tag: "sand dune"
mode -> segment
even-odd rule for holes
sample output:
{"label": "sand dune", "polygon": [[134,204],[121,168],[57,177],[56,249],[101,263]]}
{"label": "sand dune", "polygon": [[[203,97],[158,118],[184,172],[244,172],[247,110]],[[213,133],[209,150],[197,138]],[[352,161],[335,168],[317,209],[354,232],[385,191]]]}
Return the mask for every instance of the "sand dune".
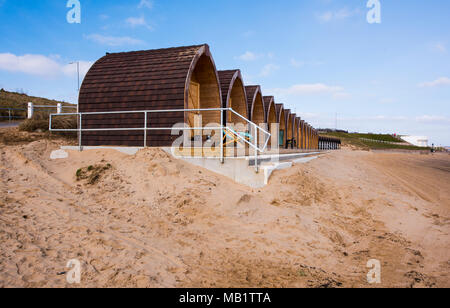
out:
{"label": "sand dune", "polygon": [[[379,259],[382,264],[382,287],[450,287],[449,271],[450,157],[445,155],[376,154],[369,152],[345,150],[327,155],[309,163],[275,173],[267,187],[259,190],[250,189],[207,171],[176,160],[158,149],[143,150],[133,157],[106,150],[71,152],[69,159],[51,161],[50,152],[58,148],[62,142],[41,140],[25,145],[2,145],[0,151],[0,241],[0,287],[368,287],[366,262],[370,259]],[[82,261],[82,281],[80,285],[68,285],[63,274],[67,261],[74,258]]]}

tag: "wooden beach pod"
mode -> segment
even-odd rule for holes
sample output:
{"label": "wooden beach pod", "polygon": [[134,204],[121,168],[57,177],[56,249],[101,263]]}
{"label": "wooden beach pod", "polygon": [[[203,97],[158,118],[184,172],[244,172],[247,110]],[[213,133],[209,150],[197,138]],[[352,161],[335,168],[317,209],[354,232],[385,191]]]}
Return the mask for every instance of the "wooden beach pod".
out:
{"label": "wooden beach pod", "polygon": [[297,145],[297,149],[300,149],[301,147],[301,119],[300,117],[296,117],[295,122],[294,130],[295,130],[296,141]]}
{"label": "wooden beach pod", "polygon": [[[278,121],[276,109],[275,101],[273,96],[264,96],[263,98],[264,102],[266,118],[265,120],[266,126],[269,132],[273,134],[278,134],[278,131],[272,131],[272,125],[274,124],[278,125]],[[273,136],[269,141],[268,146],[272,148],[272,140],[276,141],[278,136]]]}
{"label": "wooden beach pod", "polygon": [[296,132],[297,130],[296,123],[296,119],[297,117],[295,113],[291,113],[290,118],[291,123],[292,121],[292,147],[290,148],[295,149],[297,148],[297,136]]}
{"label": "wooden beach pod", "polygon": [[311,127],[308,123],[307,125],[307,148],[308,150],[311,149]]}
{"label": "wooden beach pod", "polygon": [[266,122],[269,128],[272,123],[278,123],[277,115],[276,110],[275,101],[273,96],[264,96],[263,98],[264,102],[266,119],[265,120],[265,124]]}
{"label": "wooden beach pod", "polygon": [[283,104],[275,104],[279,126],[279,136],[278,141],[279,139],[279,145],[280,149],[285,147],[286,135],[286,121],[284,108]]}
{"label": "wooden beach pod", "polygon": [[[107,54],[96,62],[87,73],[80,90],[79,101],[79,109],[80,113],[155,110],[169,110],[162,113],[149,113],[147,117],[147,128],[171,128],[178,123],[186,123],[192,127],[201,121],[203,127],[209,123],[220,123],[220,112],[183,112],[170,110],[178,109],[221,108],[222,102],[219,79],[213,58],[207,44],[196,46]],[[100,132],[82,132],[82,145],[89,146],[111,145],[116,146],[144,146],[144,130],[126,131],[110,130],[112,129],[135,128],[145,128],[145,116],[141,113],[119,113],[106,115],[83,115],[82,129],[105,129]],[[182,133],[178,135],[172,135],[170,130],[149,130],[147,134],[147,146],[170,146]]]}
{"label": "wooden beach pod", "polygon": [[289,147],[288,146],[288,140],[290,140],[292,139],[292,135],[293,127],[291,117],[291,110],[289,109],[285,109],[285,119],[286,125],[285,144],[285,148]]}
{"label": "wooden beach pod", "polygon": [[306,125],[307,123],[303,120],[301,120],[301,149],[306,149]]}
{"label": "wooden beach pod", "polygon": [[248,108],[249,120],[258,125],[265,123],[265,111],[263,98],[260,86],[245,86],[246,91],[248,103]]}
{"label": "wooden beach pod", "polygon": [[[227,70],[223,71],[218,72],[221,88],[222,98],[222,108],[231,108],[238,113],[243,117],[248,119],[248,103],[245,89],[244,84],[240,70]],[[235,124],[241,123],[244,124],[248,124],[245,120],[230,111],[225,114],[226,119],[226,123]]]}

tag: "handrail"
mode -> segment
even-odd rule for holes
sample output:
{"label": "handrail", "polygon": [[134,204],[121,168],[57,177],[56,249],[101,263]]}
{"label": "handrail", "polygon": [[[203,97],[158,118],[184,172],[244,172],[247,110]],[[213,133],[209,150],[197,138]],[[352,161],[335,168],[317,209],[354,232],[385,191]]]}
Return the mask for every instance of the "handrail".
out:
{"label": "handrail", "polygon": [[[256,124],[242,116],[231,108],[202,108],[198,109],[177,109],[155,110],[120,111],[100,112],[70,113],[50,114],[49,119],[49,132],[78,132],[79,136],[79,147],[82,151],[82,133],[85,132],[122,131],[137,131],[142,130],[144,133],[144,147],[147,147],[147,132],[154,130],[172,130],[174,127],[160,127],[154,128],[148,127],[148,113],[181,112],[201,112],[220,111],[221,115],[221,123],[219,127],[178,127],[179,130],[221,130],[220,147],[221,162],[224,162],[223,141],[224,130],[228,130],[232,131],[232,129],[223,123],[223,113],[229,111],[241,118],[254,128],[255,137],[253,144],[238,134],[236,136],[254,149],[255,155],[255,163],[257,173],[258,171],[258,152],[263,153],[266,149],[271,136],[271,134]],[[119,114],[136,114],[142,112],[145,116],[145,127],[141,128],[109,128],[87,129],[82,129],[82,120],[83,116],[96,115]],[[52,129],[52,118],[55,116],[75,116],[79,117],[79,125],[78,129]],[[258,140],[258,135],[259,131],[263,133],[266,139],[262,148],[259,147]]]}

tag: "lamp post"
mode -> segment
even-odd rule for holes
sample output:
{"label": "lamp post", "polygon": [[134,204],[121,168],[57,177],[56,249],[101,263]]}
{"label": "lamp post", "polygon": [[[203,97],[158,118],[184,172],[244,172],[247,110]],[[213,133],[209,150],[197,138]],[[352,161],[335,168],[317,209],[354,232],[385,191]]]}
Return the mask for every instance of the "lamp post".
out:
{"label": "lamp post", "polygon": [[[77,62],[72,62],[68,64],[76,64],[77,66],[77,86],[78,84],[77,91],[78,95],[76,96],[78,97],[80,89],[80,76],[79,61],[75,61]],[[77,113],[79,112],[78,101],[77,103]]]}

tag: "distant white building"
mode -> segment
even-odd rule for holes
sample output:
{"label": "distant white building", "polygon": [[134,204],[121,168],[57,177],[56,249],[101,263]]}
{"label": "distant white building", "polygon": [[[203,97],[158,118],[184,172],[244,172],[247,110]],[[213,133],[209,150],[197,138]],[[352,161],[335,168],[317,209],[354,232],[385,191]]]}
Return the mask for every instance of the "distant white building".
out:
{"label": "distant white building", "polygon": [[422,136],[401,136],[401,139],[415,146],[420,147],[428,147],[428,141],[429,143],[428,137]]}

